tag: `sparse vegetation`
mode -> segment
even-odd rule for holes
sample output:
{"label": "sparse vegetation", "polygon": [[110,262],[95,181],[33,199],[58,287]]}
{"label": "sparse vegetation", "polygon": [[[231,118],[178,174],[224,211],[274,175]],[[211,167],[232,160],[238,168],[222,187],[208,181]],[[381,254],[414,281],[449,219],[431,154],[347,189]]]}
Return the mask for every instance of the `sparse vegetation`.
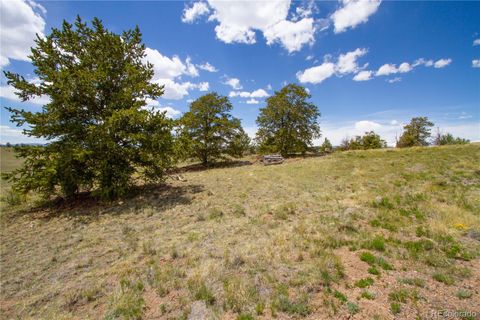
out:
{"label": "sparse vegetation", "polygon": [[[49,203],[38,206],[35,195],[31,194],[21,204],[2,208],[2,227],[1,284],[2,314],[7,318],[156,318],[188,319],[193,303],[200,302],[217,316],[244,319],[347,317],[352,313],[361,318],[372,318],[371,308],[377,308],[378,318],[400,317],[414,309],[447,308],[453,303],[461,310],[469,310],[477,294],[470,287],[480,280],[477,269],[480,247],[474,230],[480,230],[478,190],[480,183],[477,163],[480,153],[478,144],[333,153],[327,156],[289,159],[281,166],[267,167],[258,164],[182,172],[183,180],[169,182],[169,186],[149,187],[137,195],[113,202],[99,202],[87,197],[82,203],[71,202]],[[436,287],[445,292],[445,302],[437,299]]]}

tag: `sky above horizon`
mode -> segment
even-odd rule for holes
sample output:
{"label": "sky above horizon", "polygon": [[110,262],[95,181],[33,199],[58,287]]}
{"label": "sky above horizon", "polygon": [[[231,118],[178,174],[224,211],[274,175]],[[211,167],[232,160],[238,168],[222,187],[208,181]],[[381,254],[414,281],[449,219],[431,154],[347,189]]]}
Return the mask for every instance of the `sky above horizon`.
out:
{"label": "sky above horizon", "polygon": [[[153,81],[165,85],[165,94],[149,104],[158,110],[165,110],[170,117],[176,118],[188,110],[190,102],[207,92],[214,91],[230,97],[233,107],[232,114],[241,119],[246,132],[253,137],[256,131],[256,119],[267,98],[288,83],[298,83],[307,88],[321,113],[320,124],[322,135],[317,144],[327,137],[336,145],[343,139],[373,130],[392,145],[406,123],[414,116],[428,116],[440,130],[474,141],[480,141],[480,22],[480,2],[471,2],[346,0],[336,1],[187,1],[44,1],[0,0],[0,69],[20,73],[33,82],[38,81],[28,57],[36,33],[43,35],[50,33],[51,28],[60,27],[64,19],[72,23],[78,14],[86,21],[98,16],[110,31],[117,33],[139,26],[146,46],[146,59],[154,65],[155,75]],[[43,142],[22,135],[22,130],[11,123],[9,114],[4,107],[20,107],[30,111],[41,111],[48,97],[21,103],[7,83],[2,71],[0,78],[0,143]]]}

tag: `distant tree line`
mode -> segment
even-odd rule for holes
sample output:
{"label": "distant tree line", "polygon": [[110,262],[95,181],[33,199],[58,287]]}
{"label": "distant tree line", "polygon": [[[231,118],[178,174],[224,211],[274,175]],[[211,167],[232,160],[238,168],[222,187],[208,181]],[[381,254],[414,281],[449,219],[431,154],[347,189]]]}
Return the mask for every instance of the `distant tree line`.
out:
{"label": "distant tree line", "polygon": [[[21,168],[2,176],[12,182],[14,191],[25,193],[35,191],[45,196],[58,195],[68,198],[82,191],[90,191],[104,199],[111,199],[127,194],[138,178],[148,182],[163,181],[170,169],[183,160],[196,159],[206,166],[220,160],[242,157],[246,152],[279,153],[285,156],[313,151],[313,142],[320,137],[319,108],[308,100],[312,97],[304,87],[294,84],[287,85],[267,99],[257,119],[258,131],[253,142],[242,128],[240,120],[232,116],[232,105],[228,98],[213,92],[200,97],[191,103],[188,110],[180,119],[174,120],[166,117],[166,113],[149,109],[147,102],[162,95],[165,88],[152,82],[153,65],[142,62],[146,52],[138,27],[118,35],[108,31],[98,19],[93,19],[90,27],[78,17],[73,24],[64,21],[60,29],[55,28],[45,37],[37,37],[30,58],[41,83],[35,84],[28,82],[23,76],[9,72],[4,72],[10,86],[14,86],[23,102],[40,95],[48,95],[52,101],[44,105],[41,112],[32,112],[21,109],[7,108],[11,113],[11,120],[19,126],[29,125],[25,131],[28,136],[45,139],[50,142],[43,146],[19,145],[14,147],[17,154],[25,160]],[[398,147],[426,145],[432,123],[426,118],[414,118],[410,124],[404,127],[404,132],[397,143]],[[343,142],[342,150],[361,150],[387,147],[385,141],[372,131]],[[436,138],[437,144],[463,143],[467,141],[447,135]],[[327,153],[335,149],[326,138],[319,151]]]}

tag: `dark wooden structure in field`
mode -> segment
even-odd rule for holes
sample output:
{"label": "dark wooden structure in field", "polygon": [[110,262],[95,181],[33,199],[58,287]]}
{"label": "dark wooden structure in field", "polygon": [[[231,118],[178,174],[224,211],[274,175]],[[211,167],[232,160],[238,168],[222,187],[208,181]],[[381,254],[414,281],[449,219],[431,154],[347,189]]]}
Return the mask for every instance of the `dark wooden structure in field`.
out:
{"label": "dark wooden structure in field", "polygon": [[285,159],[280,155],[278,154],[274,154],[272,155],[265,155],[262,157],[262,161],[264,165],[268,165],[279,164],[283,163]]}

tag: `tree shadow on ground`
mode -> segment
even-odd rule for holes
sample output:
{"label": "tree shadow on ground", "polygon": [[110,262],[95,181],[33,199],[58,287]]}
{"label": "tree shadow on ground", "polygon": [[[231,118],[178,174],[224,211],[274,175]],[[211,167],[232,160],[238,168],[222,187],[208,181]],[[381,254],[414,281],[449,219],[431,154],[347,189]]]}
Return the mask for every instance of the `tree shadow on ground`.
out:
{"label": "tree shadow on ground", "polygon": [[197,163],[173,169],[171,172],[173,174],[179,174],[189,172],[206,171],[206,170],[222,168],[229,168],[246,166],[254,164],[252,162],[247,160],[239,161],[225,161],[213,163],[208,165],[204,165],[200,163]]}
{"label": "tree shadow on ground", "polygon": [[95,218],[104,215],[120,215],[126,213],[130,213],[148,208],[160,212],[173,208],[178,205],[187,205],[191,203],[191,196],[198,193],[203,192],[204,188],[200,185],[194,185],[176,186],[164,184],[151,184],[134,187],[129,194],[121,198],[111,201],[106,201],[94,196],[89,192],[81,193],[70,199],[58,198],[44,202],[38,206],[14,213],[16,216],[23,215],[29,215],[33,218],[45,220],[58,217],[85,218]]}

